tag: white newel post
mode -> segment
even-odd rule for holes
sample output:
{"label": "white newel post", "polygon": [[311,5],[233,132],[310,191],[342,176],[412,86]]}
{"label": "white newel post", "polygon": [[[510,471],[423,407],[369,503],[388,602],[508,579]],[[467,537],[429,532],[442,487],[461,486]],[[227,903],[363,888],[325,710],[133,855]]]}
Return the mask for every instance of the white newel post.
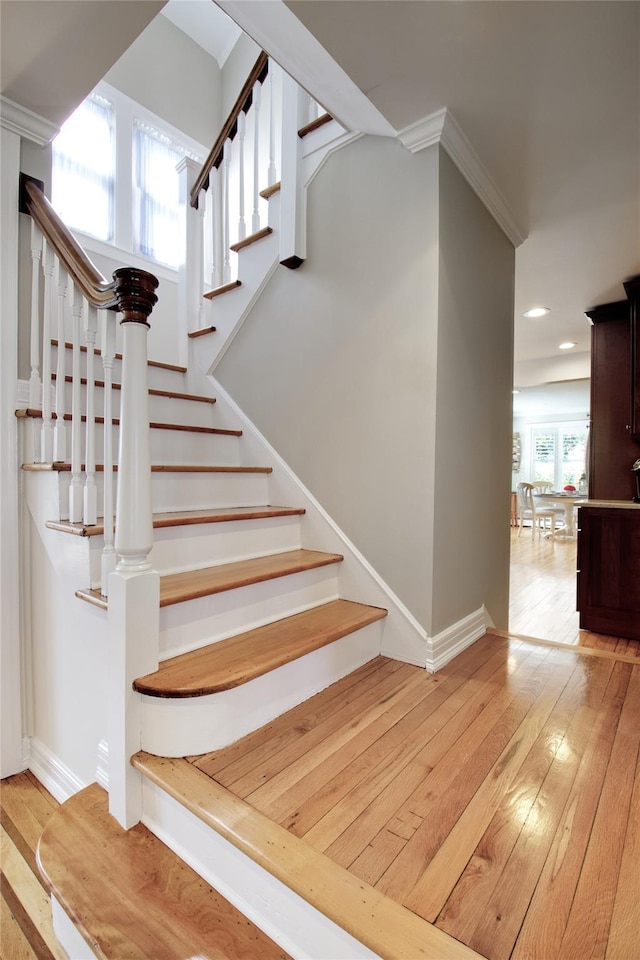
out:
{"label": "white newel post", "polygon": [[115,571],[109,575],[109,599],[108,612],[110,663],[108,680],[109,726],[109,809],[123,827],[128,828],[139,821],[141,813],[141,776],[130,764],[130,757],[140,749],[140,697],[131,689],[134,679],[157,669],[159,649],[159,574],[150,567],[149,556],[153,541],[147,373],[147,343],[148,317],[156,300],[157,279],[144,271],[124,268],[114,274],[123,331],[123,355],[115,546],[118,562]]}
{"label": "white newel post", "polygon": [[229,283],[231,278],[230,261],[230,219],[229,202],[231,151],[232,147],[231,140],[227,138],[223,148],[223,159],[221,167],[223,172],[222,181],[222,234],[223,256],[223,284]]}
{"label": "white newel post", "polygon": [[239,174],[239,206],[238,241],[245,240],[246,234],[245,209],[245,173],[244,150],[246,127],[246,114],[242,110],[237,118],[238,138]]}
{"label": "white newel post", "polygon": [[187,332],[204,326],[203,300],[204,284],[204,250],[203,219],[204,195],[200,195],[197,209],[191,206],[190,198],[191,192],[200,171],[200,164],[185,156],[178,164],[180,209],[182,219],[182,234],[185,239],[183,260],[179,268],[178,280],[179,290],[179,320],[182,340],[186,339]]}
{"label": "white newel post", "polygon": [[257,233],[260,229],[259,199],[260,183],[260,118],[261,96],[262,85],[257,81],[253,86],[252,102],[254,125],[253,175],[253,201],[252,224],[252,233]]}

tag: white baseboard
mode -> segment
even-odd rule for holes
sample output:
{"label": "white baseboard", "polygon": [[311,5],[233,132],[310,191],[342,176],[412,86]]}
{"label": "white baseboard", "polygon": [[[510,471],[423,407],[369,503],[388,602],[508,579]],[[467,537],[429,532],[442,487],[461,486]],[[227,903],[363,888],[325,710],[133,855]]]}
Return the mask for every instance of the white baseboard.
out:
{"label": "white baseboard", "polygon": [[36,738],[32,736],[30,745],[29,758],[29,768],[36,777],[61,804],[87,785],[78,778],[49,748]]}
{"label": "white baseboard", "polygon": [[444,666],[483,635],[489,626],[493,625],[484,605],[480,608],[435,636],[427,639],[427,670],[435,672]]}
{"label": "white baseboard", "polygon": [[96,781],[108,794],[109,778],[109,768],[108,764],[109,756],[109,748],[106,740],[101,740],[98,745],[98,753],[96,773]]}

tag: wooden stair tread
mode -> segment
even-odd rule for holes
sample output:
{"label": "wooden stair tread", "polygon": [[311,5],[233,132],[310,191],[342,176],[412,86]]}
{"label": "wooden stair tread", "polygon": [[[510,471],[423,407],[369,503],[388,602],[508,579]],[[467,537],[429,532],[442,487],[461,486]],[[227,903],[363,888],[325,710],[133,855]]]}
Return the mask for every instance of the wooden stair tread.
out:
{"label": "wooden stair tread", "polygon": [[131,762],[141,773],[218,834],[371,950],[376,956],[401,960],[484,960],[481,955],[383,894],[368,883],[334,862],[307,843],[242,800],[183,758],[171,759],[140,752],[132,757]]}
{"label": "wooden stair tread", "polygon": [[[213,404],[216,402],[216,398],[211,397],[153,388],[149,388],[148,394],[155,396]],[[100,388],[104,388],[105,384],[103,380],[96,379],[94,382],[95,387]],[[121,390],[121,384],[115,382],[111,384],[113,390]],[[65,375],[65,382],[73,383],[73,377],[69,375]],[[81,385],[87,385],[87,378],[81,377]],[[55,371],[52,375],[52,380],[56,381],[57,377]]]}
{"label": "wooden stair tread", "polygon": [[[158,464],[152,464],[150,468],[152,472],[203,473],[231,473],[254,474],[269,474],[273,471],[271,467],[225,465],[224,466],[210,465]],[[71,472],[71,466],[69,462],[58,461],[50,463],[22,463],[22,469],[29,472]],[[95,472],[103,472],[104,464],[95,464]],[[84,463],[80,465],[83,472],[87,469]],[[113,470],[118,471],[118,465],[114,463]]]}
{"label": "wooden stair tread", "polygon": [[[233,436],[238,437],[242,436],[242,430],[226,429],[202,426],[151,421],[149,425],[150,429],[159,429],[172,431],[198,433],[213,435]],[[16,417],[23,418],[42,419],[42,410],[30,408],[21,408],[15,411]],[[95,416],[94,420],[96,424],[104,424],[104,416]],[[72,413],[66,413],[62,416],[64,421],[68,422],[72,421]],[[111,419],[112,426],[120,426],[120,419],[115,417]],[[86,415],[81,415],[81,422],[86,423]],[[57,414],[52,412],[52,419],[57,420]]]}
{"label": "wooden stair tread", "polygon": [[387,616],[387,610],[345,600],[336,600],[312,609],[251,630],[163,662],[158,671],[136,680],[133,687],[141,693],[164,698],[198,697],[230,689],[252,680]]}
{"label": "wooden stair tread", "polygon": [[273,229],[267,226],[256,232],[246,237],[242,240],[230,245],[230,250],[237,252],[266,237],[273,233]]}
{"label": "wooden stair tread", "polygon": [[[241,286],[241,280],[237,280],[221,285],[202,295],[206,298],[210,300],[233,290]],[[209,328],[207,328],[207,332],[209,332]]]}
{"label": "wooden stair tread", "polygon": [[107,795],[96,783],[77,793],[61,806],[48,823],[39,842],[38,863],[46,884],[98,957],[120,960],[125,957],[196,957],[226,960],[230,957],[242,957],[248,960],[282,960],[290,956],[209,885],[141,823],[125,832],[108,812]]}
{"label": "wooden stair tread", "polygon": [[211,334],[216,332],[217,330],[216,326],[211,325],[188,332],[188,337],[192,339]]}
{"label": "wooden stair tread", "polygon": [[[304,508],[273,506],[259,506],[255,507],[235,507],[204,509],[189,511],[177,511],[154,514],[153,519],[153,528],[158,529],[179,526],[259,519],[288,516],[301,515],[305,513]],[[83,537],[99,536],[105,532],[99,517],[99,523],[89,526],[84,524],[67,521],[46,521],[46,527],[53,530]]]}
{"label": "wooden stair tread", "polygon": [[320,116],[298,130],[298,137],[302,139],[312,132],[333,120],[333,118],[329,113],[325,113]]}
{"label": "wooden stair tread", "polygon": [[263,199],[267,200],[281,190],[281,181],[274,182],[275,183],[260,191],[260,195]]}
{"label": "wooden stair tread", "polygon": [[[208,596],[253,584],[336,563],[343,561],[342,555],[302,549],[291,551],[166,575],[160,578],[160,608]],[[83,589],[75,592],[77,597],[104,609],[108,607],[107,599],[97,590]]]}
{"label": "wooden stair tread", "polygon": [[[186,367],[159,361],[147,360],[147,365],[157,368],[169,370],[181,373],[186,373],[187,369]],[[73,350],[73,344],[69,342],[65,342],[64,347],[69,350]],[[94,348],[94,355],[102,356],[102,352],[99,348]],[[58,347],[58,339],[51,339],[51,345]],[[84,345],[80,345],[80,352],[87,352],[87,347]],[[123,359],[122,354],[116,352],[115,359],[119,360]]]}

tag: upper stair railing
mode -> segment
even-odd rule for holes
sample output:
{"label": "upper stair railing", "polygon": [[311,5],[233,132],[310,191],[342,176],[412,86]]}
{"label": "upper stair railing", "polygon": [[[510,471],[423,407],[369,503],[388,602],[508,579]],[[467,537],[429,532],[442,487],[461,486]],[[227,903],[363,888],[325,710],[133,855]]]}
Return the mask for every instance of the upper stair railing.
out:
{"label": "upper stair railing", "polygon": [[[271,232],[267,222],[268,197],[278,189],[282,170],[296,171],[300,155],[298,131],[322,122],[322,108],[261,51],[201,169],[190,159],[183,160],[179,168],[182,178],[181,201],[185,208],[186,253],[181,300],[187,330],[192,331],[207,327],[203,294],[210,297],[238,285],[237,254],[243,247]],[[281,262],[288,256],[281,250]],[[293,109],[293,116],[284,116]]]}
{"label": "upper stair railing", "polygon": [[[104,526],[104,548],[102,560],[102,593],[107,594],[108,574],[118,566],[124,570],[147,562],[152,536],[146,335],[159,281],[147,271],[126,267],[116,270],[110,281],[103,277],[65,226],[34,180],[22,177],[21,210],[31,216],[31,297],[29,411],[33,418],[41,414],[41,425],[33,431],[32,461],[71,470],[67,515],[60,518],[95,526],[99,515],[97,473],[103,473],[102,515]],[[114,533],[112,422],[112,374],[116,352],[116,313],[120,313],[123,333],[117,503],[117,528]],[[102,417],[96,411],[95,355],[101,355],[104,377],[104,448],[102,465],[96,463],[95,425]],[[65,410],[66,383],[71,381],[71,412]],[[71,370],[68,362],[67,335],[71,330]],[[40,301],[40,269],[44,276],[42,305]]]}

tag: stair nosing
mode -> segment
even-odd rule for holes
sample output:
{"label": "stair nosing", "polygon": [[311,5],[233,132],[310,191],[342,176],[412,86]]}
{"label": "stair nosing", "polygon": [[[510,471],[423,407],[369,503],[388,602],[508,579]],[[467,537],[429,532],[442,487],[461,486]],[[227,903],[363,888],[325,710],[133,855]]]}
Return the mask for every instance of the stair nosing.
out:
{"label": "stair nosing", "polygon": [[[152,464],[150,468],[152,473],[172,472],[177,473],[231,473],[254,474],[272,474],[273,467],[242,466],[234,465],[209,465],[159,464]],[[22,463],[22,470],[29,472],[71,472],[71,463],[63,461],[54,462],[32,463]],[[95,464],[95,472],[104,472],[104,464]],[[80,467],[81,472],[86,472],[86,464],[82,463]],[[113,464],[113,470],[118,471],[118,464]]]}
{"label": "stair nosing", "polygon": [[[150,421],[149,425],[150,429],[197,433],[220,436],[229,436],[240,437],[244,434],[242,430],[227,429],[196,425],[170,423],[166,422]],[[14,412],[19,419],[42,419],[43,415],[42,410],[31,408],[19,408]],[[94,422],[99,425],[103,425],[105,421],[103,416],[94,416]],[[117,417],[112,417],[111,426],[120,426],[121,420]],[[71,422],[73,418],[71,413],[65,413],[62,418],[66,422]],[[80,418],[82,423],[86,423],[87,418],[83,413]],[[57,413],[53,412],[51,416],[53,420],[57,420]]]}
{"label": "stair nosing", "polygon": [[273,230],[271,227],[267,226],[235,243],[230,245],[229,249],[234,252],[239,252],[243,249],[264,238],[272,234]]}
{"label": "stair nosing", "polygon": [[[216,398],[153,388],[149,388],[148,392],[150,395],[175,399],[213,404],[216,403]],[[104,390],[105,384],[104,380],[96,379],[93,386]],[[110,387],[115,390],[121,390],[122,385],[118,382],[113,382]],[[65,382],[69,383],[73,383],[73,377],[70,375],[65,375]],[[81,377],[80,380],[81,385],[87,386],[87,377]],[[57,380],[57,375],[54,371],[51,375],[52,380]]]}
{"label": "stair nosing", "polygon": [[226,293],[231,292],[241,286],[241,281],[238,279],[219,286],[203,294],[204,298],[211,300]]}
{"label": "stair nosing", "polygon": [[[169,370],[174,372],[183,373],[187,373],[187,368],[181,365],[172,364],[160,361],[156,361],[148,359],[147,366]],[[65,349],[73,350],[73,343],[65,341],[64,345]],[[102,351],[98,348],[93,348],[94,355],[98,356],[102,356]],[[87,352],[88,349],[86,345],[79,345],[80,352]],[[57,347],[59,343],[58,339],[52,338],[51,344]],[[123,360],[122,354],[115,353],[114,358],[118,360]]]}
{"label": "stair nosing", "polygon": [[[180,699],[202,697],[238,687],[376,622],[387,616],[386,609],[342,599],[338,599],[249,630],[164,661],[157,672],[136,679],[133,688],[143,695],[166,699]],[[168,687],[166,679],[161,685],[157,680],[170,673],[176,664],[193,663],[193,669],[202,671],[206,660],[218,654],[237,650],[239,654],[235,663],[223,668],[218,668],[218,679],[204,681],[200,672],[199,682]],[[300,625],[305,634],[302,645],[295,648],[290,640],[274,654],[273,633]],[[352,619],[321,628],[313,622],[337,609],[341,612],[349,611]],[[250,660],[246,660],[241,650],[258,641],[263,651],[261,657],[252,656]],[[356,617],[356,607],[360,616]]]}

